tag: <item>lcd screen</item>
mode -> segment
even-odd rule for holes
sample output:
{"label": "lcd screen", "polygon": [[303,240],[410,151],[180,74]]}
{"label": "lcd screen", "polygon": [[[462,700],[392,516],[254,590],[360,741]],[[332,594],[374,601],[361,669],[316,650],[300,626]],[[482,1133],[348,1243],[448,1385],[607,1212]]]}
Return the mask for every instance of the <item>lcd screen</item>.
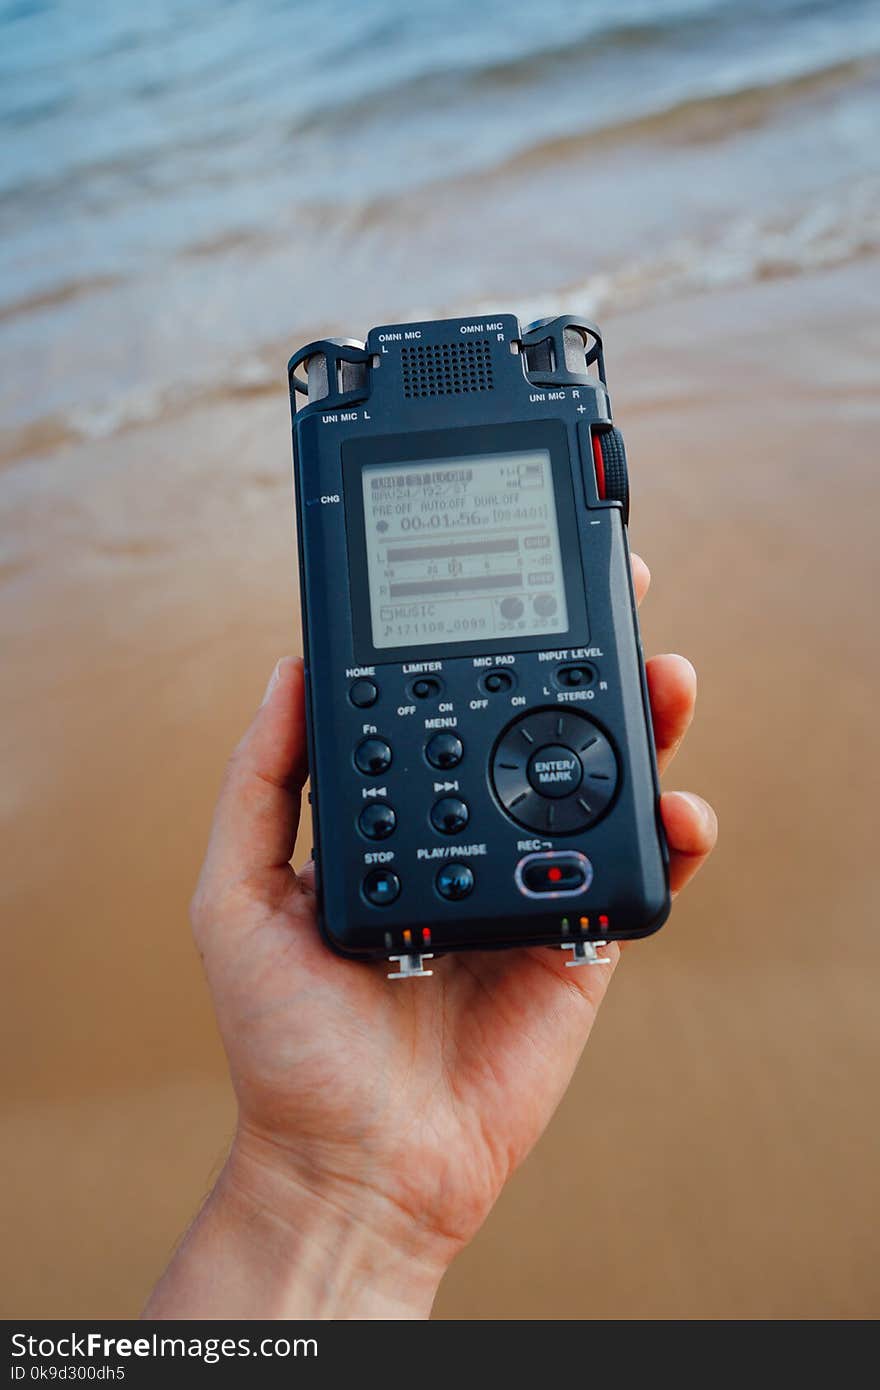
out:
{"label": "lcd screen", "polygon": [[373,645],[377,649],[559,634],[567,630],[568,620],[550,454],[546,449],[364,467],[362,477],[369,598]]}

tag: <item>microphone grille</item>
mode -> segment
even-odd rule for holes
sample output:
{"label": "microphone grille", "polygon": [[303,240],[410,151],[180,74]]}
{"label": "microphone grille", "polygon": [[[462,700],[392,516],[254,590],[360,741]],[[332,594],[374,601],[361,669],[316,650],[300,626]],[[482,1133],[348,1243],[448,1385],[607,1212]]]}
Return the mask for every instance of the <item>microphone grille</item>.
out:
{"label": "microphone grille", "polygon": [[489,340],[484,337],[443,344],[405,344],[402,349],[402,365],[404,396],[409,399],[471,393],[495,389]]}

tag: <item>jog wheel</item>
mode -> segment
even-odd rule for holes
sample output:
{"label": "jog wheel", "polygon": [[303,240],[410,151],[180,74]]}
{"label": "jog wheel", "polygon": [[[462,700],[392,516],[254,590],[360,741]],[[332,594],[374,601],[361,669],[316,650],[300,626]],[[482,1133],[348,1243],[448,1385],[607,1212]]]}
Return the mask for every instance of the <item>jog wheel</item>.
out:
{"label": "jog wheel", "polygon": [[618,763],[612,745],[598,725],[581,713],[557,707],[524,714],[508,725],[499,738],[491,758],[491,779],[496,796],[508,816],[523,828],[547,834],[573,834],[595,824],[609,808],[618,784]]}
{"label": "jog wheel", "polygon": [[629,523],[629,492],[626,454],[622,434],[615,428],[593,432],[592,441],[598,495],[603,500],[621,502],[624,525]]}

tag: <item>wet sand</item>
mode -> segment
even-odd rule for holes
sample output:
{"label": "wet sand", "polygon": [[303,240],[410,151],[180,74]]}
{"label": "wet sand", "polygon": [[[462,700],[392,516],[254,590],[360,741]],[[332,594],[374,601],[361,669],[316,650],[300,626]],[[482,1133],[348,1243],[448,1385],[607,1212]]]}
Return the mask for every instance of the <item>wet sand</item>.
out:
{"label": "wet sand", "polygon": [[[867,1317],[880,1313],[875,1213],[878,1169],[875,840],[876,544],[877,320],[867,264],[631,313],[606,324],[610,379],[632,459],[635,495],[632,538],[655,575],[643,622],[648,650],[684,650],[701,677],[698,723],[666,783],[707,793],[719,809],[723,845],[659,937],[630,951],[569,1094],[546,1136],[441,1288],[439,1317]],[[234,1120],[224,1063],[185,917],[223,764],[280,653],[298,649],[287,405],[280,372],[278,390],[7,469],[2,481],[9,517],[0,604],[4,635],[3,756],[4,910],[2,1175],[6,1229],[0,1307],[3,1317],[120,1317],[135,1313],[220,1162]]]}

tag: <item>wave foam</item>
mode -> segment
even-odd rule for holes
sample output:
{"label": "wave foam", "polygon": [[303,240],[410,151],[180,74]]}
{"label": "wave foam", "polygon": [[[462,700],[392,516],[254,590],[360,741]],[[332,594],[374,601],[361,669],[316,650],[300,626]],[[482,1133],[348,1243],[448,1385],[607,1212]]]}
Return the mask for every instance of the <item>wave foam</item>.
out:
{"label": "wave foam", "polygon": [[[578,310],[595,319],[670,299],[683,298],[782,277],[798,276],[880,254],[880,179],[863,179],[847,188],[770,222],[748,217],[729,223],[710,239],[678,238],[648,257],[604,273],[545,290],[525,301],[514,292],[505,297],[525,322],[577,306]],[[272,343],[238,360],[223,379],[192,380],[164,389],[134,391],[113,400],[78,405],[67,412],[35,420],[21,429],[0,434],[0,461],[9,461],[76,443],[99,440],[185,412],[199,405],[240,396],[252,397],[284,389],[279,364],[285,359],[285,346]],[[406,309],[396,317],[413,320],[451,312],[495,313],[502,295],[494,294],[492,300],[451,307],[437,305]]]}

